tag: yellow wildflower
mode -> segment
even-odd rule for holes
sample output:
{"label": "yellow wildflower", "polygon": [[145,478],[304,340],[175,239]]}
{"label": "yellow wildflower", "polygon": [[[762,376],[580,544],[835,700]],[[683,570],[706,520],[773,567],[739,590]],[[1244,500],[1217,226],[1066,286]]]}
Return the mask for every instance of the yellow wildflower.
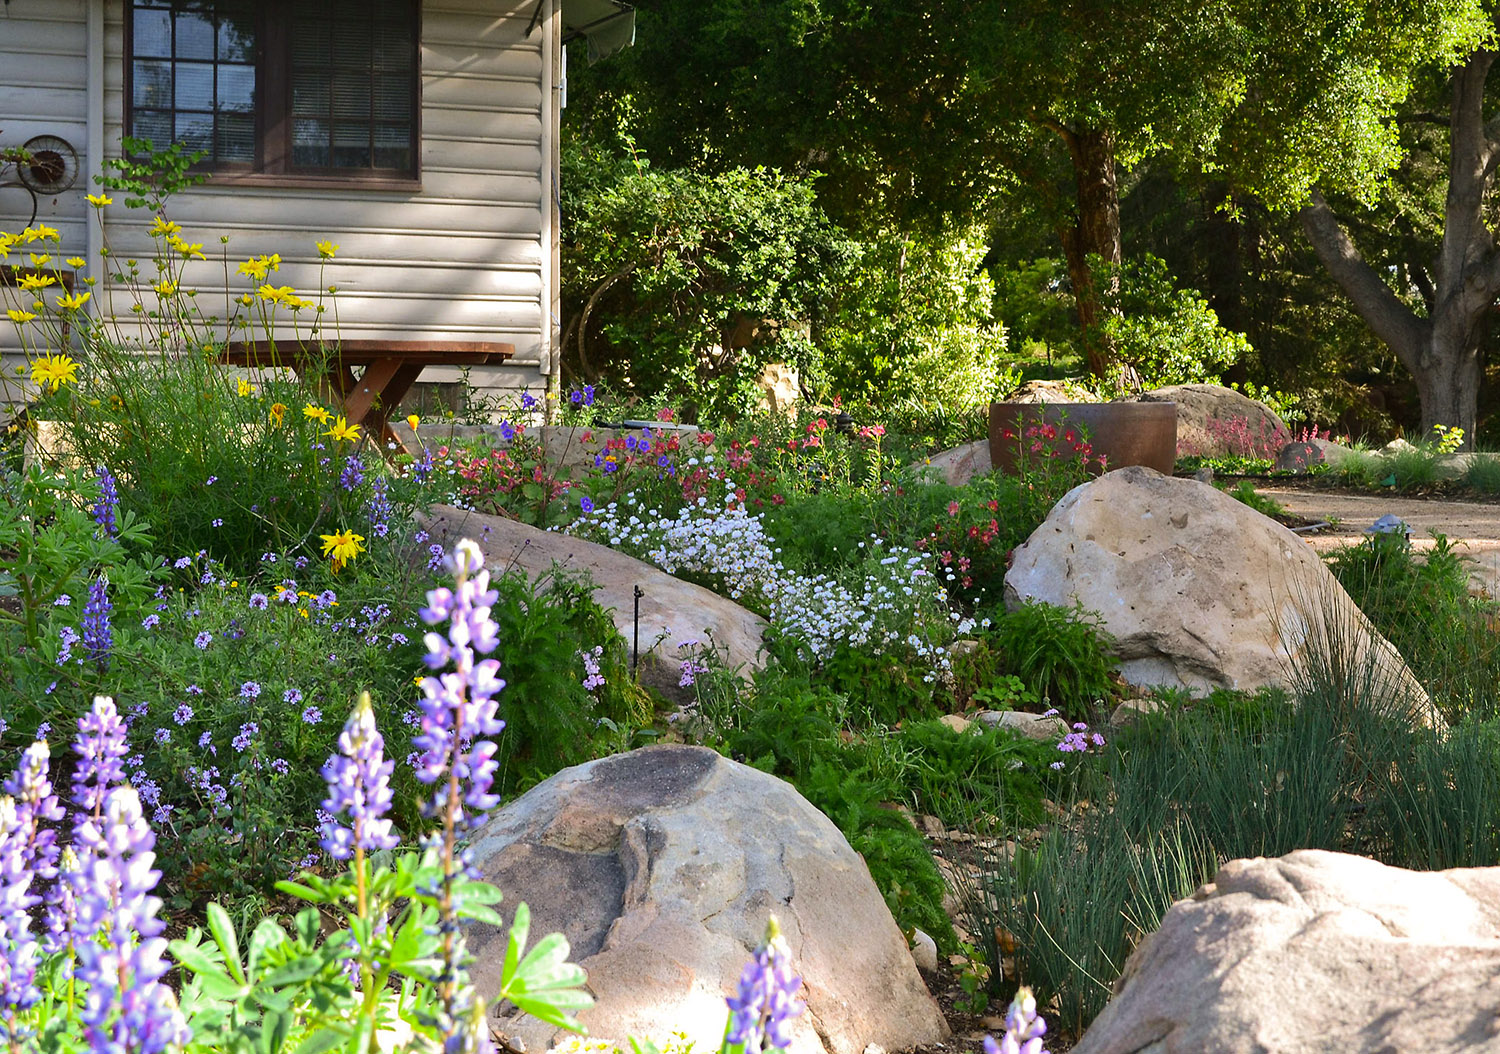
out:
{"label": "yellow wildflower", "polygon": [[193,259],[207,259],[203,250],[203,243],[186,243],[179,237],[174,236],[168,244],[181,255],[184,260]]}
{"label": "yellow wildflower", "polygon": [[50,387],[54,392],[64,383],[77,383],[77,374],[78,364],[65,354],[50,354],[34,360],[31,365],[31,380],[40,387]]}
{"label": "yellow wildflower", "polygon": [[49,240],[55,242],[60,242],[60,232],[55,228],[43,224],[29,229],[25,232],[28,241],[37,240]]}
{"label": "yellow wildflower", "polygon": [[178,285],[175,281],[168,279],[163,279],[152,287],[160,297],[168,297],[174,295],[178,289]]}
{"label": "yellow wildflower", "polygon": [[305,418],[313,419],[323,424],[327,424],[332,418],[331,412],[315,404],[309,403],[303,407],[303,414]]}
{"label": "yellow wildflower", "polygon": [[284,403],[276,402],[269,408],[268,418],[274,427],[280,428],[283,424],[284,416],[287,409]]}
{"label": "yellow wildflower", "polygon": [[281,260],[279,254],[273,254],[269,256],[252,257],[238,266],[238,272],[262,283],[270,272],[278,270]]}
{"label": "yellow wildflower", "polygon": [[45,266],[51,261],[51,254],[42,254],[30,253],[29,258],[32,267],[39,269]]}
{"label": "yellow wildflower", "polygon": [[323,551],[323,555],[331,558],[334,572],[339,572],[360,553],[366,551],[361,543],[365,540],[363,536],[348,530],[343,530],[331,535],[321,535]]}
{"label": "yellow wildflower", "polygon": [[56,279],[50,275],[43,275],[23,274],[18,281],[19,286],[25,290],[38,290],[56,284]]}
{"label": "yellow wildflower", "polygon": [[321,435],[331,437],[338,441],[350,441],[357,440],[360,427],[358,423],[352,424],[346,423],[345,417],[340,415],[331,429]]}
{"label": "yellow wildflower", "polygon": [[38,317],[35,313],[19,309],[8,309],[7,314],[11,321],[19,325],[33,320]]}
{"label": "yellow wildflower", "polygon": [[254,386],[244,378],[238,378],[237,385],[238,395],[241,397],[248,397],[253,395],[255,391]]}
{"label": "yellow wildflower", "polygon": [[306,307],[312,306],[312,302],[301,298],[293,294],[288,293],[284,298],[284,302],[288,308],[294,312]]}
{"label": "yellow wildflower", "polygon": [[84,267],[87,261],[83,257],[75,256],[67,259],[66,262],[69,266],[76,269]]}
{"label": "yellow wildflower", "polygon": [[316,247],[321,259],[327,260],[334,258],[335,254],[339,247],[339,245],[328,240],[324,240],[316,243]]}
{"label": "yellow wildflower", "polygon": [[245,306],[250,306],[254,301],[254,297],[249,293],[241,295],[239,302]]}
{"label": "yellow wildflower", "polygon": [[86,291],[81,293],[64,295],[58,298],[57,303],[58,308],[63,311],[72,311],[80,309],[91,297],[91,293]]}
{"label": "yellow wildflower", "polygon": [[271,303],[283,302],[289,304],[296,299],[293,288],[289,286],[274,287],[268,283],[260,286],[257,290],[257,295]]}
{"label": "yellow wildflower", "polygon": [[164,216],[157,215],[148,230],[148,234],[154,237],[175,235],[181,231],[181,226],[174,222],[166,220]]}
{"label": "yellow wildflower", "polygon": [[85,196],[87,200],[94,208],[102,208],[113,203],[113,199],[105,195],[96,195],[90,194]]}

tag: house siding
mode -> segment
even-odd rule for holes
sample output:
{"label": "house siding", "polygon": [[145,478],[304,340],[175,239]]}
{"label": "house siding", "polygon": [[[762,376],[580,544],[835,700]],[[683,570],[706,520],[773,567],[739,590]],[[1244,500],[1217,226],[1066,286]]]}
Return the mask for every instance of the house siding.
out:
{"label": "house siding", "polygon": [[[172,197],[167,212],[190,242],[202,242],[211,259],[190,266],[183,285],[197,289],[206,313],[222,315],[225,300],[250,288],[234,268],[248,257],[276,253],[283,261],[273,280],[311,298],[320,287],[336,286],[337,334],[350,339],[511,342],[517,354],[509,367],[475,369],[469,381],[482,388],[538,384],[544,366],[542,204],[542,32],[527,33],[537,0],[425,0],[422,6],[420,190],[335,189],[205,183]],[[123,128],[124,0],[14,0],[0,18],[0,143],[54,130],[79,146],[85,141],[85,2],[104,3],[104,141],[106,154],[117,155]],[[104,211],[106,237],[114,259],[150,259],[149,214],[125,209],[118,199]],[[70,253],[82,248],[88,211],[81,184],[43,215],[65,233]],[[334,261],[321,262],[314,243],[325,239],[340,245]],[[423,381],[455,381],[459,371],[429,367]],[[9,114],[44,110],[24,125]],[[85,173],[98,173],[98,159],[86,159]],[[49,84],[41,93],[27,84]]]}

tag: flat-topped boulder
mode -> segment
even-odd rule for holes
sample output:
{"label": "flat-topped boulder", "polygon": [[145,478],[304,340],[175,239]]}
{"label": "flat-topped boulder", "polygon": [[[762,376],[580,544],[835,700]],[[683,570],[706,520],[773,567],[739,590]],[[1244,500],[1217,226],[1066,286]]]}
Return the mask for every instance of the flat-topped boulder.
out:
{"label": "flat-topped boulder", "polygon": [[594,598],[612,615],[615,625],[630,647],[636,638],[635,589],[639,586],[639,635],[642,681],[669,691],[677,687],[687,643],[714,644],[726,665],[754,670],[762,667],[761,643],[766,621],[737,604],[705,588],[679,579],[646,563],[602,545],[558,532],[544,531],[502,516],[487,515],[438,504],[424,522],[425,529],[447,549],[465,536],[477,540],[493,573],[519,567],[536,580],[558,567],[570,572],[586,572],[596,587]]}
{"label": "flat-topped boulder", "polygon": [[1113,996],[1072,1054],[1370,1054],[1500,1051],[1500,867],[1415,873],[1357,856],[1303,849],[1276,859],[1235,860],[1222,867],[1213,882],[1170,908],[1159,926],[1127,960]]}
{"label": "flat-topped boulder", "polygon": [[1369,676],[1380,702],[1411,707],[1426,720],[1435,720],[1428,698],[1398,652],[1377,632],[1304,539],[1206,483],[1164,476],[1142,466],[1112,471],[1069,492],[1015,554],[1004,583],[1005,603],[1012,609],[1029,600],[1070,607],[1076,602],[1101,616],[1104,628],[1114,637],[1124,680],[1131,685],[1254,690],[1264,686],[1292,687],[1294,673],[1332,652],[1352,675]]}
{"label": "flat-topped boulder", "polygon": [[[898,1052],[945,1039],[948,1026],[920,978],[911,952],[863,862],[834,824],[783,781],[703,748],[662,744],[560,771],[493,815],[474,836],[471,855],[482,876],[502,889],[507,917],[519,901],[529,904],[534,936],[560,930],[571,944],[571,959],[585,968],[596,1004],[578,1015],[592,1035],[624,1044],[628,1035],[663,1043],[672,1031],[684,1031],[699,1051],[717,1050],[728,1018],[726,1003],[773,913],[786,937],[807,1010],[791,1024],[791,1054],[862,1054],[871,1045]],[[501,928],[471,923],[467,933],[477,991],[488,1000],[497,991],[506,937]],[[539,1053],[565,1035],[538,1020],[511,1013],[494,1022],[499,1032]]]}

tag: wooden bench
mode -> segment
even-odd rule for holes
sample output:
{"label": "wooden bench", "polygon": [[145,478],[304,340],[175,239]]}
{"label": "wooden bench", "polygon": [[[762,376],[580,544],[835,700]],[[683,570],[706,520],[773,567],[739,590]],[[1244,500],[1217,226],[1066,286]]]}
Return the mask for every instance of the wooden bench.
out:
{"label": "wooden bench", "polygon": [[[497,342],[443,342],[392,340],[345,340],[334,343],[310,345],[297,342],[263,340],[228,343],[219,356],[226,365],[261,368],[284,367],[313,382],[326,400],[333,403],[348,422],[361,424],[369,433],[417,455],[391,428],[389,418],[426,366],[465,366],[501,364],[514,356],[514,344]],[[353,368],[364,367],[357,379]]]}

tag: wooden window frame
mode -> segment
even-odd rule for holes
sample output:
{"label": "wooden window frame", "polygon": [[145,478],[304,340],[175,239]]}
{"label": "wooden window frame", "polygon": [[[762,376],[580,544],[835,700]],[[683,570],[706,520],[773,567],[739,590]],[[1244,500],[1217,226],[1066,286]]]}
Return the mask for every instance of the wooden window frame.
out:
{"label": "wooden window frame", "polygon": [[[307,189],[356,189],[410,191],[421,190],[422,98],[421,52],[422,0],[404,0],[409,5],[412,30],[411,78],[412,167],[408,172],[390,169],[294,166],[291,162],[293,124],[290,93],[292,61],[288,11],[292,4],[307,0],[259,0],[256,54],[255,122],[256,162],[202,163],[194,168],[209,176],[208,185],[285,187]],[[133,135],[134,0],[124,0],[122,127],[126,136]]]}

